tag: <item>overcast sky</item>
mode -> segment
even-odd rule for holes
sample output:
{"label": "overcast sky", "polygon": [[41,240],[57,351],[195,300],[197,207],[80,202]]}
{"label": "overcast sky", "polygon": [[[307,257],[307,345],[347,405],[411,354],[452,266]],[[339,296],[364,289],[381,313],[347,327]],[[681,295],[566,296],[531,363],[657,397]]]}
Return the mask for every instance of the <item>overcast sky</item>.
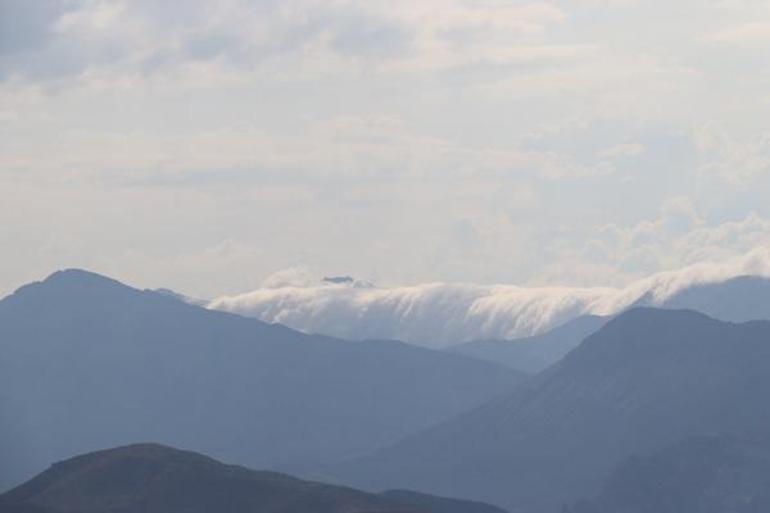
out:
{"label": "overcast sky", "polygon": [[143,286],[167,286],[202,297],[253,289],[275,270],[304,266],[320,274],[347,274],[384,284],[411,284],[434,281],[620,286],[642,276],[704,260],[722,260],[770,243],[770,2],[763,0],[376,1],[0,0],[0,293],[64,267],[85,267]]}

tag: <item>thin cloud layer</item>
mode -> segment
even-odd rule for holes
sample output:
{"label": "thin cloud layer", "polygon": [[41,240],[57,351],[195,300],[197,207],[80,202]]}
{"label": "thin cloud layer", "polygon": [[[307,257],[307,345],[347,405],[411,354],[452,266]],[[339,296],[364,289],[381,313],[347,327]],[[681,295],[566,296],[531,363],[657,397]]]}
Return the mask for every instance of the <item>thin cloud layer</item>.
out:
{"label": "thin cloud layer", "polygon": [[[640,301],[652,305],[660,305],[677,293],[694,285],[716,283],[742,275],[770,276],[770,250],[758,249],[745,256],[718,263],[701,263],[675,271],[658,273],[622,288],[519,287],[510,285],[490,285],[435,283],[403,287],[384,288],[345,284],[291,285],[273,287],[276,281],[269,279],[272,285],[244,294],[217,298],[209,304],[209,308],[255,317],[264,321],[284,324],[306,332],[320,333],[351,339],[397,339],[431,347],[442,347],[470,340],[498,338],[514,338],[539,333],[583,314],[612,315]],[[307,273],[292,269],[280,275],[307,277]]]}

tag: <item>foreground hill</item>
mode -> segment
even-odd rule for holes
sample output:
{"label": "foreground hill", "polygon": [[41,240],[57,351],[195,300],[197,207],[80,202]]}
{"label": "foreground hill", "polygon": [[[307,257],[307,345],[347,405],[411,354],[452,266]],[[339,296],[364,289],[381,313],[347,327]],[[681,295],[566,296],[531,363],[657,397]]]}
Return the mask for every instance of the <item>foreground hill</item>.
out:
{"label": "foreground hill", "polygon": [[722,436],[691,437],[648,456],[629,458],[620,465],[608,480],[599,496],[589,501],[584,501],[569,509],[568,513],[763,513],[770,511],[770,444],[766,434],[761,438],[741,439]]}
{"label": "foreground hill", "polygon": [[129,446],[87,454],[58,463],[33,479],[0,497],[0,510],[4,513],[178,513],[453,513],[505,513],[500,509],[482,504],[400,492],[377,495],[346,488],[299,480],[284,474],[254,471],[242,467],[226,465],[201,455],[157,445],[146,444]]}
{"label": "foreground hill", "polygon": [[511,510],[530,513],[553,512],[579,498],[593,496],[615,465],[633,453],[645,453],[688,436],[706,433],[743,433],[770,429],[770,404],[765,395],[770,386],[770,322],[754,322],[738,325],[717,321],[696,312],[636,309],[617,316],[557,364],[507,396],[364,458],[348,461],[328,473],[362,488],[407,487],[433,493],[449,493],[503,505]]}
{"label": "foreground hill", "polygon": [[592,315],[584,315],[567,322],[563,325],[539,335],[511,340],[485,340],[472,342],[451,347],[447,351],[502,364],[514,369],[533,374],[541,371],[555,363],[580,344],[586,337],[595,332],[607,322],[609,318]]}
{"label": "foreground hill", "polygon": [[0,302],[0,473],[0,490],[38,473],[49,462],[79,453],[148,439],[198,450],[214,456],[255,467],[294,470],[310,465],[367,451],[471,408],[512,387],[522,376],[506,368],[469,358],[423,349],[396,342],[353,342],[301,334],[288,328],[194,306],[162,294],[134,289],[102,276],[75,270],[55,273],[43,282],[25,286]]}

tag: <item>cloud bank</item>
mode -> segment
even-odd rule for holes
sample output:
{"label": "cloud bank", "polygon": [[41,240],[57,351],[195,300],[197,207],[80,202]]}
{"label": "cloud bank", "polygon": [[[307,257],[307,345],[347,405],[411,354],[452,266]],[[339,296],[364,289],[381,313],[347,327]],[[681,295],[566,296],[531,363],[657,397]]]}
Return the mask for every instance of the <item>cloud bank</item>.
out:
{"label": "cloud bank", "polygon": [[[308,285],[308,273],[295,268],[280,274],[278,279],[268,278],[268,286],[244,294],[217,298],[209,304],[209,308],[255,317],[264,321],[284,324],[301,331],[326,334],[349,339],[398,339],[425,346],[438,348],[470,340],[493,338],[514,338],[542,332],[583,314],[612,315],[642,300],[645,304],[660,305],[677,293],[691,286],[719,282],[738,276],[751,275],[770,277],[770,250],[762,248],[751,252],[745,256],[724,261],[695,264],[675,271],[658,273],[621,288],[525,287],[507,285],[484,285],[452,283],[433,283],[402,287],[382,288],[359,283]],[[296,284],[290,281],[291,276],[298,278]]]}

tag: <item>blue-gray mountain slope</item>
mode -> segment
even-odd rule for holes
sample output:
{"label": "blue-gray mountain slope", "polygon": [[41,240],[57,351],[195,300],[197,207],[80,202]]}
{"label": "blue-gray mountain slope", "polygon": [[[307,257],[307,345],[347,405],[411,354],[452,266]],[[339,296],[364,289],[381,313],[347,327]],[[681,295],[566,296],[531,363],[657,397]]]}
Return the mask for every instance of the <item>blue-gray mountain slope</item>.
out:
{"label": "blue-gray mountain slope", "polygon": [[522,377],[509,369],[466,357],[427,350],[397,342],[353,342],[302,334],[284,327],[194,306],[154,292],[137,290],[107,278],[82,271],[72,270],[56,273],[41,283],[29,284],[0,302],[0,490],[9,487],[43,469],[49,462],[96,449],[147,440],[197,450],[225,460],[261,468],[300,470],[305,466],[367,451],[467,410],[514,386]]}
{"label": "blue-gray mountain slope", "polygon": [[447,351],[502,364],[521,371],[532,374],[539,372],[555,363],[580,344],[585,338],[599,329],[607,322],[609,318],[599,316],[585,315],[576,318],[558,327],[539,335],[509,340],[484,340],[467,343],[451,347]]}
{"label": "blue-gray mountain slope", "polygon": [[345,482],[366,488],[407,487],[430,493],[445,493],[495,503],[516,512],[551,513],[581,497],[592,497],[617,463],[632,454],[645,452],[698,434],[738,434],[770,429],[770,404],[766,394],[770,387],[770,322],[725,323],[691,311],[633,309],[613,319],[555,365],[506,396],[368,456],[345,462],[328,473]]}
{"label": "blue-gray mountain slope", "polygon": [[721,436],[693,436],[649,454],[629,457],[615,469],[598,496],[590,500],[581,500],[565,513],[767,513],[770,509],[770,440],[765,432],[762,436],[747,437]]}

